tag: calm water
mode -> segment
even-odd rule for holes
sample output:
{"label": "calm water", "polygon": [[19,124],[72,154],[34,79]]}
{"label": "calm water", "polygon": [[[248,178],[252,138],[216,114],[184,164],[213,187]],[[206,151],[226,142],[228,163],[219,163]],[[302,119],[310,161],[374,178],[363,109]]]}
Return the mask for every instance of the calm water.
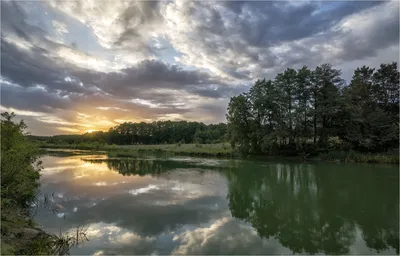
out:
{"label": "calm water", "polygon": [[42,208],[36,216],[37,221],[49,232],[66,232],[78,226],[85,226],[90,241],[71,250],[71,254],[289,254],[297,253],[314,254],[399,254],[399,172],[397,167],[364,165],[285,163],[260,162],[190,158],[146,159],[110,159],[101,155],[48,156],[43,157],[42,191],[49,194],[54,193],[54,201],[66,207],[56,214]]}

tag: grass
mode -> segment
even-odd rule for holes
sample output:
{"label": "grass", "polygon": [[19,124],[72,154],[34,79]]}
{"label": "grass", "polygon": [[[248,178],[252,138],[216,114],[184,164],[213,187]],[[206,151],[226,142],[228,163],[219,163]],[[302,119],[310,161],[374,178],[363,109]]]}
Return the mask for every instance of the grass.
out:
{"label": "grass", "polygon": [[[203,144],[170,144],[148,145],[111,145],[95,143],[83,143],[79,144],[41,144],[42,148],[76,149],[100,151],[105,151],[109,156],[118,157],[138,156],[142,154],[169,155],[180,155],[206,157],[239,157],[240,155],[234,151],[229,143]],[[332,150],[326,153],[320,153],[316,158],[325,161],[330,161],[346,163],[371,163],[394,164],[399,164],[399,155],[397,151],[385,153],[362,153],[350,150],[344,151],[336,150]],[[298,155],[292,157],[300,160],[306,160],[300,153]],[[278,156],[268,156],[275,159]],[[309,159],[315,159],[315,156]]]}
{"label": "grass", "polygon": [[353,151],[331,151],[327,153],[321,154],[320,157],[322,160],[349,163],[369,163],[390,164],[399,164],[399,156],[398,152],[378,153],[362,153]]}
{"label": "grass", "polygon": [[141,153],[146,153],[178,155],[201,156],[230,157],[234,155],[234,152],[229,143],[205,144],[170,144],[148,145],[118,145],[96,144],[92,144],[94,145],[88,143],[84,144],[42,144],[41,147],[44,148],[52,148],[75,149],[98,150],[106,151],[109,155],[116,156],[124,156],[137,155]]}

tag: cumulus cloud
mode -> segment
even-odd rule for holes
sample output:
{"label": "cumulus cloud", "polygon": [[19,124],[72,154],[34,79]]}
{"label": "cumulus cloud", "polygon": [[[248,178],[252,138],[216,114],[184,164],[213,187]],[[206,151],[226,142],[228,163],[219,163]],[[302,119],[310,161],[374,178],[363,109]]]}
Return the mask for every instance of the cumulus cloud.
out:
{"label": "cumulus cloud", "polygon": [[[359,65],[370,65],[375,67],[383,62],[396,61],[399,54],[399,3],[395,1],[353,1],[349,2],[283,1],[276,2],[220,1],[122,1],[98,3],[94,1],[83,1],[19,2],[1,2],[1,60],[2,106],[27,111],[48,113],[59,118],[60,129],[63,123],[99,123],[97,129],[105,129],[122,121],[147,121],[170,118],[214,122],[225,121],[225,112],[230,96],[246,91],[253,80],[264,77],[272,78],[287,67],[314,66],[327,62],[344,71],[344,79],[351,79],[352,71]],[[64,126],[64,132],[83,132],[85,128],[77,126]],[[42,122],[34,116],[30,116],[36,126]],[[41,11],[45,11],[47,15],[36,15]],[[79,113],[87,115],[84,119]]]}

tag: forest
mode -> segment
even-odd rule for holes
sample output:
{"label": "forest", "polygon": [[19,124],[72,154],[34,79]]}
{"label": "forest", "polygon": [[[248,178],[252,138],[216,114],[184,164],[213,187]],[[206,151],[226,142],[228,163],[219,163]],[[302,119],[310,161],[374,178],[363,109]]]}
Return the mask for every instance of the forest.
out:
{"label": "forest", "polygon": [[233,147],[247,154],[316,154],[336,150],[352,150],[360,152],[379,153],[398,150],[399,138],[399,74],[397,63],[381,64],[380,68],[376,69],[365,66],[356,69],[348,86],[341,77],[341,71],[333,68],[330,64],[323,64],[312,70],[305,66],[298,70],[288,68],[283,73],[279,73],[273,80],[257,80],[248,92],[231,98],[228,109],[227,117],[228,125],[228,136]]}
{"label": "forest", "polygon": [[217,124],[211,124],[207,125],[199,122],[177,121],[159,121],[150,123],[141,122],[139,123],[126,122],[111,128],[107,132],[97,131],[80,135],[57,135],[49,137],[43,136],[30,136],[33,139],[53,144],[74,144],[96,142],[109,144],[124,145],[149,144],[164,144],[187,143],[198,143],[203,144],[218,143],[226,141],[227,125],[223,123]]}

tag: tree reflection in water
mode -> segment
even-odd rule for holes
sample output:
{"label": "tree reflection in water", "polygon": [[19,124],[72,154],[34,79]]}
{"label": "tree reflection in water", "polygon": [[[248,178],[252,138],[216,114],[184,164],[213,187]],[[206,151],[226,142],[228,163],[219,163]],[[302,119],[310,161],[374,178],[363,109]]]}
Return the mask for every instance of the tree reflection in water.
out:
{"label": "tree reflection in water", "polygon": [[379,252],[393,247],[399,254],[399,215],[398,172],[393,172],[389,169],[381,171],[390,173],[376,173],[381,170],[364,169],[356,170],[349,166],[340,167],[325,165],[318,166],[301,164],[297,165],[283,165],[277,164],[261,168],[253,167],[250,172],[248,167],[231,169],[227,174],[229,181],[229,191],[228,196],[230,209],[233,216],[251,223],[261,237],[274,237],[279,240],[281,244],[289,248],[295,253],[310,253],[343,254],[350,253],[350,246],[354,243],[357,227],[361,230],[363,239],[368,247]]}
{"label": "tree reflection in water", "polygon": [[362,237],[369,248],[380,252],[392,248],[399,254],[399,187],[398,183],[399,175],[397,170],[358,165],[337,165],[321,164],[317,165],[299,164],[275,164],[263,165],[249,161],[232,161],[229,165],[217,166],[203,166],[192,162],[161,160],[131,159],[127,160],[115,159],[92,161],[106,161],[109,168],[119,172],[123,175],[148,175],[159,176],[176,169],[195,168],[200,171],[213,169],[226,173],[228,184],[228,194],[229,206],[232,216],[251,224],[257,231],[259,236],[265,238],[276,238],[284,246],[296,253],[314,254],[318,253],[333,254],[348,254],[356,239],[357,229],[361,231]]}

